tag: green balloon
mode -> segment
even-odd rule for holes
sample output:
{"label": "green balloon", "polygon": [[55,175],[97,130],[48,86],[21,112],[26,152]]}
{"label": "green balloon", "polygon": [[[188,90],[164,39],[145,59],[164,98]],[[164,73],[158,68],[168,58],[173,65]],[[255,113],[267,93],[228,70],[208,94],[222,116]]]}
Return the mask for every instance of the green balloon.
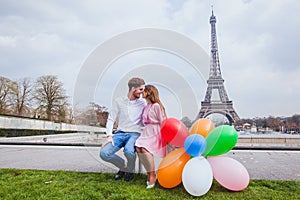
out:
{"label": "green balloon", "polygon": [[204,157],[213,156],[217,156],[226,153],[232,149],[235,145],[237,142],[238,138],[238,134],[234,127],[227,125],[223,125],[214,129],[210,132],[206,138],[207,145],[206,150],[203,155]]}

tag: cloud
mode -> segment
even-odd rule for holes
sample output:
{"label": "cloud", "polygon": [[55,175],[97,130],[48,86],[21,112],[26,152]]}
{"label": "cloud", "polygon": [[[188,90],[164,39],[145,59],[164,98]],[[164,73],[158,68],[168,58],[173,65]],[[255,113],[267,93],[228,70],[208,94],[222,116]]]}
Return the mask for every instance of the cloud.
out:
{"label": "cloud", "polygon": [[16,45],[16,38],[8,36],[0,36],[0,46],[5,48],[10,47],[15,47]]}
{"label": "cloud", "polygon": [[[43,75],[51,74],[58,75],[67,88],[68,95],[72,95],[77,76],[84,61],[96,47],[113,37],[123,32],[149,27],[172,30],[191,38],[204,48],[206,52],[210,53],[210,29],[209,18],[211,14],[211,1],[189,0],[185,1],[157,0],[110,1],[106,0],[70,1],[33,1],[1,0],[0,5],[0,63],[1,75],[13,79],[28,77],[34,78]],[[300,112],[298,104],[300,95],[297,91],[300,86],[296,78],[300,76],[299,68],[300,58],[297,54],[300,44],[299,34],[300,30],[299,15],[300,2],[296,0],[275,0],[271,2],[267,0],[254,1],[248,0],[214,0],[214,13],[217,18],[216,24],[221,68],[228,96],[233,102],[237,112],[242,117],[277,115],[291,115]],[[204,93],[198,94],[199,102],[203,100]],[[168,66],[173,63],[171,59],[166,56]],[[140,64],[146,64],[141,59]],[[209,74],[202,74],[207,78]]]}

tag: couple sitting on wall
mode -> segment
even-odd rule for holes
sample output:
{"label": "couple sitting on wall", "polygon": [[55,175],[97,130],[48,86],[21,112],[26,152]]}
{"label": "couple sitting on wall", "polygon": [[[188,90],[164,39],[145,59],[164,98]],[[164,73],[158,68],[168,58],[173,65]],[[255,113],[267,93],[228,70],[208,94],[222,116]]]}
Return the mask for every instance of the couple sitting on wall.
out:
{"label": "couple sitting on wall", "polygon": [[[107,141],[100,150],[100,157],[104,160],[116,166],[119,170],[113,179],[118,180],[124,178],[125,181],[130,181],[133,179],[135,166],[136,152],[138,153],[139,158],[147,172],[147,189],[153,188],[157,179],[155,170],[154,157],[155,156],[163,158],[166,154],[166,148],[163,144],[160,132],[160,126],[162,122],[166,117],[165,109],[160,100],[157,88],[152,85],[145,85],[144,79],[136,78],[131,78],[128,83],[129,91],[127,96],[116,98],[113,103],[113,106],[109,114],[106,126]],[[127,160],[127,162],[122,158],[115,154],[122,148],[124,148],[124,154]],[[112,134],[113,125],[116,118],[118,118],[118,126],[115,134]]]}

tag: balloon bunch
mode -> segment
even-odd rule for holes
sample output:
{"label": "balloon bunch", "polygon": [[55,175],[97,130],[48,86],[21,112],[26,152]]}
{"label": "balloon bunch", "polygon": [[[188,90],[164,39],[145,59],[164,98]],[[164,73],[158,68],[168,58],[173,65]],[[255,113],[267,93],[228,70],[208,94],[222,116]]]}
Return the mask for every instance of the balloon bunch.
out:
{"label": "balloon bunch", "polygon": [[211,120],[204,118],[199,119],[194,123],[189,131],[182,122],[174,118],[168,118],[161,124],[161,133],[164,141],[179,147],[168,154],[160,163],[157,174],[159,184],[165,188],[173,188],[177,186],[182,182],[184,187],[188,193],[194,196],[201,196],[207,193],[211,187],[214,177],[220,185],[232,191],[240,191],[244,189],[248,186],[250,178],[247,170],[241,163],[230,157],[219,156],[231,150],[235,145],[238,139],[238,135],[236,131],[232,126],[224,125],[216,127]]}

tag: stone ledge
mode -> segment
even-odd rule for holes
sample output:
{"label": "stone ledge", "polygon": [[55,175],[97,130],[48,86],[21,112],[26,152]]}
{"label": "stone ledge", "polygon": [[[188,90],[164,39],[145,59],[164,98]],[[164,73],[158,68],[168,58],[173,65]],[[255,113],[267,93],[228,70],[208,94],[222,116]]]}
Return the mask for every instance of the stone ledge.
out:
{"label": "stone ledge", "polygon": [[264,145],[283,146],[295,146],[300,147],[300,136],[298,135],[293,135],[281,136],[277,137],[277,135],[275,136],[270,135],[266,136],[239,136],[237,144],[240,145],[250,145],[248,144],[255,145]]}

